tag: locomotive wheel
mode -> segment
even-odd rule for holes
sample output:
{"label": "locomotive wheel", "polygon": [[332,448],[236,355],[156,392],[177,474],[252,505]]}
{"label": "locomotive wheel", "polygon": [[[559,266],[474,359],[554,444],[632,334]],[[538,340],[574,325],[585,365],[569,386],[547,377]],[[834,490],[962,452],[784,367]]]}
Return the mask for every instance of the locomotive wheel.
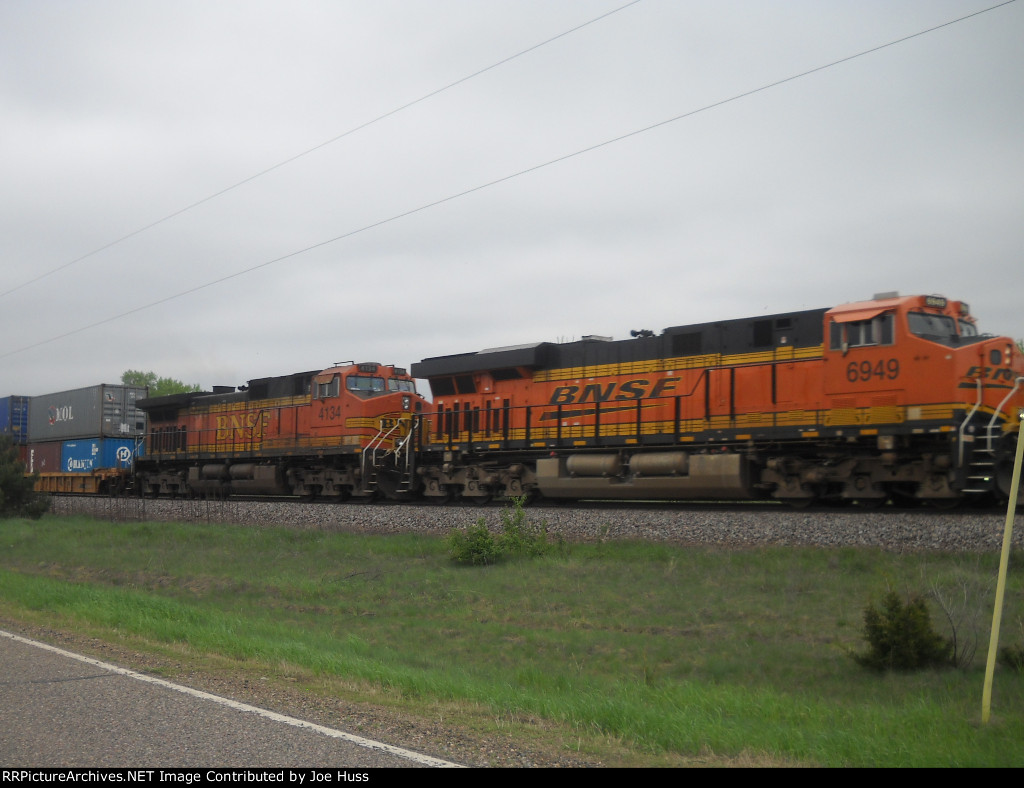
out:
{"label": "locomotive wheel", "polygon": [[435,505],[446,505],[451,503],[454,498],[452,491],[447,487],[442,487],[443,493],[442,495],[435,495],[427,496],[423,499],[428,503]]}

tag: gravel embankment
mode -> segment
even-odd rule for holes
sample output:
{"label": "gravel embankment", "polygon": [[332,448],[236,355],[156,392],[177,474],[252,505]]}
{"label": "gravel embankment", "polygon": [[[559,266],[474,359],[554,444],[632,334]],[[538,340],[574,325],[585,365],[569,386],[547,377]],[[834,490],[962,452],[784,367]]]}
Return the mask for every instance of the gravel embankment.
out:
{"label": "gravel embankment", "polygon": [[[526,510],[531,523],[546,524],[550,532],[571,541],[637,539],[738,547],[760,545],[851,546],[875,547],[897,551],[934,550],[984,552],[1001,550],[1006,510],[960,510],[948,512],[903,510],[866,511],[847,509],[802,512],[775,505],[722,507],[686,505],[675,508],[583,508],[567,506],[533,506]],[[55,498],[53,512],[60,514],[81,513],[114,520],[174,520],[293,526],[301,528],[372,533],[416,532],[441,534],[484,518],[492,528],[500,528],[502,507],[298,503],[292,502]],[[1018,549],[1024,547],[1024,510],[1017,510],[1012,544]]]}

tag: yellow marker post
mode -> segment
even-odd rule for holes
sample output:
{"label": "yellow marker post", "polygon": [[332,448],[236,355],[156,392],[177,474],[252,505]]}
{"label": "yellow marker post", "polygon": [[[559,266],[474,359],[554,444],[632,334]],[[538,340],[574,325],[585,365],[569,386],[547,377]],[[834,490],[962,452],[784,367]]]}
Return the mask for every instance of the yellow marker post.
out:
{"label": "yellow marker post", "polygon": [[1022,462],[1024,455],[1024,431],[1018,428],[1018,437],[1006,519],[1005,523],[1001,558],[997,583],[996,595],[983,693],[982,712],[982,722],[987,724],[989,720],[993,675],[997,653],[1006,578],[1011,542],[1012,528],[1016,510]]}

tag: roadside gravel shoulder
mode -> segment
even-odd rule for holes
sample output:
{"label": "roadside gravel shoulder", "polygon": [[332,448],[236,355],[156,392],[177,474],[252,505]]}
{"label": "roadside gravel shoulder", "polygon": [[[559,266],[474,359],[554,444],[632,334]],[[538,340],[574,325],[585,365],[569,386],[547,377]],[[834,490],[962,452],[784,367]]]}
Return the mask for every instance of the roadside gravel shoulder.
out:
{"label": "roadside gravel shoulder", "polygon": [[253,674],[237,668],[210,669],[197,667],[184,658],[166,657],[62,630],[30,625],[0,616],[0,628],[12,633],[192,688],[261,708],[472,767],[600,767],[608,764],[563,749],[524,744],[520,736],[493,734],[486,735],[445,724],[441,721],[412,716],[383,706],[352,702],[336,696],[303,688],[288,679]]}

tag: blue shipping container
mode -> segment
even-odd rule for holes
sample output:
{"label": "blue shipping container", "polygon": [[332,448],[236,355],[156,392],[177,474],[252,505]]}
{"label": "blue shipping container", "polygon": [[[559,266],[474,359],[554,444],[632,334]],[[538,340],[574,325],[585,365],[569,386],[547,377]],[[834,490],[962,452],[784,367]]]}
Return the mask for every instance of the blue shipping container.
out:
{"label": "blue shipping container", "polygon": [[0,435],[10,436],[16,444],[23,444],[27,443],[28,426],[29,398],[24,396],[9,396],[0,399]]}
{"label": "blue shipping container", "polygon": [[[89,439],[83,440],[66,441],[62,444],[61,463],[62,471],[69,473],[87,473],[98,470],[131,468],[136,457],[136,442],[132,439]],[[141,443],[138,451],[141,455]]]}

